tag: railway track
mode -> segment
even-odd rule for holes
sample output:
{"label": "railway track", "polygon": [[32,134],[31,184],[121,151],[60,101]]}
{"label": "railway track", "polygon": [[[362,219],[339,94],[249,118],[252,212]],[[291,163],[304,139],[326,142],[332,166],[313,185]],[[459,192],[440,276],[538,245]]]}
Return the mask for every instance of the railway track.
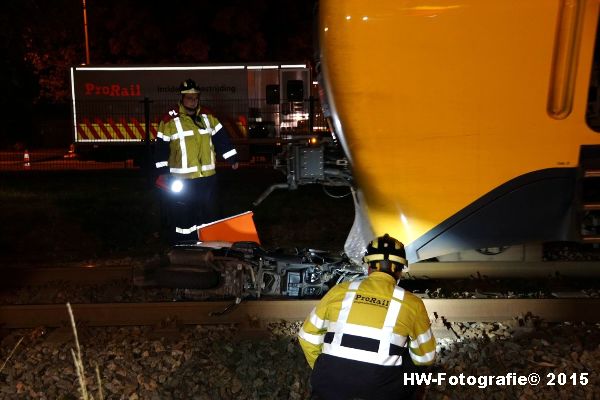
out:
{"label": "railway track", "polygon": [[[271,321],[276,320],[299,321],[304,319],[318,300],[273,299],[269,300],[248,300],[232,306],[232,301],[167,301],[159,299],[143,299],[150,302],[108,302],[104,301],[91,304],[72,304],[78,321],[88,326],[123,326],[156,325],[166,321],[175,321],[181,324],[235,324],[246,325],[259,321]],[[482,322],[510,320],[520,316],[531,315],[550,322],[569,321],[600,322],[600,298],[545,298],[541,299],[509,298],[483,298],[471,299],[425,298],[424,301],[432,319],[444,322]],[[558,275],[566,277],[579,278],[586,277],[595,278],[600,276],[600,262],[449,262],[421,263],[411,266],[410,277],[417,279],[460,279],[476,277],[501,278],[541,278]],[[97,266],[89,265],[85,267],[3,268],[2,287],[17,287],[50,285],[54,282],[67,282],[77,285],[90,285],[108,283],[116,280],[135,282],[142,272],[140,265]],[[55,304],[0,305],[0,326],[6,328],[58,327],[67,325],[68,315],[63,301]]]}
{"label": "railway track", "polygon": [[[248,300],[238,304],[222,301],[192,302],[129,303],[79,304],[72,305],[77,321],[87,326],[124,326],[157,325],[167,321],[183,324],[239,324],[243,326],[249,326],[271,321],[302,321],[316,304],[318,300]],[[599,299],[423,299],[432,320],[440,322],[478,322],[505,321],[524,316],[534,316],[549,322],[574,321],[600,322]],[[66,306],[62,304],[54,305],[36,305],[0,306],[0,325],[7,329],[65,326],[69,320]]]}

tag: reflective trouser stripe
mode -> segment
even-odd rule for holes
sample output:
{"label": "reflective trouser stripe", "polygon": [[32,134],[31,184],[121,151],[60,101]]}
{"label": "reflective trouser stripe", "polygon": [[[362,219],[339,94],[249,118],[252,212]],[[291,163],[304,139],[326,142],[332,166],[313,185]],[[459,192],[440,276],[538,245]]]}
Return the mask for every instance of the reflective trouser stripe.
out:
{"label": "reflective trouser stripe", "polygon": [[180,234],[189,234],[197,230],[198,229],[197,225],[195,225],[189,228],[184,228],[176,227],[176,232]]}

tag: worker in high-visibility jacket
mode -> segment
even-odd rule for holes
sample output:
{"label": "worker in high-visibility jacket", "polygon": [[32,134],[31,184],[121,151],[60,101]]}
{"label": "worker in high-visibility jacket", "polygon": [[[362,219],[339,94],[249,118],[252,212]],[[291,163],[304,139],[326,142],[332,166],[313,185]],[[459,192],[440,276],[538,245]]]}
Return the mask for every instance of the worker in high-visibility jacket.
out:
{"label": "worker in high-visibility jacket", "polygon": [[298,335],[299,341],[309,365],[313,369],[311,380],[313,399],[375,399],[379,400],[413,398],[419,387],[410,385],[417,379],[410,379],[410,374],[418,370],[417,366],[429,365],[434,362],[436,343],[430,327],[430,321],[422,300],[406,290],[396,285],[403,269],[407,267],[405,250],[402,243],[386,234],[369,243],[363,260],[368,264],[369,276],[350,282],[343,282],[330,289],[306,319]]}
{"label": "worker in high-visibility jacket", "polygon": [[200,91],[194,80],[188,79],[180,84],[181,100],[177,109],[171,110],[159,124],[156,145],[156,166],[158,173],[157,186],[165,188],[169,192],[169,240],[172,244],[198,240],[197,230],[201,225],[220,219],[220,206],[218,200],[218,192],[216,172],[217,155],[230,162],[233,169],[238,169],[237,152],[230,142],[229,134],[217,118],[206,110],[200,107],[199,100]]}

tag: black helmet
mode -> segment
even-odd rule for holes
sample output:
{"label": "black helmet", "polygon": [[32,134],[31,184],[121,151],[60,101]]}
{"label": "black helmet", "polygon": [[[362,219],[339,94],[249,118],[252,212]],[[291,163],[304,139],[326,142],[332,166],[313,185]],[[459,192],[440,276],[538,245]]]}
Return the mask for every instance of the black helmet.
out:
{"label": "black helmet", "polygon": [[[381,236],[373,240],[368,245],[363,260],[364,262],[369,264],[369,267],[383,272],[394,273],[408,267],[404,245],[399,241],[386,233],[384,236]],[[389,261],[383,263],[379,261]]]}
{"label": "black helmet", "polygon": [[195,81],[191,79],[187,79],[181,83],[179,88],[181,94],[196,93],[200,93]]}

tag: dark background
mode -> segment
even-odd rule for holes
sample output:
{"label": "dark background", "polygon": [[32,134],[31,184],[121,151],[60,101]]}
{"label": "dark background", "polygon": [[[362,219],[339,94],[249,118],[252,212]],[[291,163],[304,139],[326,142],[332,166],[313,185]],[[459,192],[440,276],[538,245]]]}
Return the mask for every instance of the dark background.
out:
{"label": "dark background", "polygon": [[[116,169],[112,170],[54,171],[25,171],[0,174],[0,265],[41,264],[52,264],[68,262],[92,262],[99,259],[147,258],[168,250],[167,236],[161,223],[160,193],[139,169]],[[304,185],[295,190],[276,190],[256,207],[252,204],[271,184],[286,181],[282,172],[267,168],[242,168],[235,170],[223,167],[218,169],[217,175],[220,185],[220,208],[223,216],[232,216],[247,211],[253,211],[255,224],[261,244],[266,249],[292,251],[296,248],[313,248],[340,253],[354,218],[354,206],[347,187],[325,189],[320,185]]]}
{"label": "dark background", "polygon": [[[26,262],[60,262],[112,257],[149,256],[165,246],[161,234],[160,197],[146,175],[138,170],[40,171],[37,156],[45,148],[68,149],[71,140],[69,67],[86,63],[82,0],[9,0],[4,2],[0,15],[0,68],[2,120],[0,127],[0,151],[13,157],[6,161],[16,172],[0,172],[0,261],[7,264]],[[279,61],[310,64],[313,53],[313,26],[314,0],[213,0],[153,2],[128,0],[86,0],[89,40],[90,64],[165,64]],[[267,248],[311,247],[340,251],[355,214],[350,196],[336,199],[327,195],[319,185],[304,186],[295,191],[277,190],[257,208],[251,204],[270,184],[285,182],[285,175],[264,166],[258,169],[220,170],[223,216],[252,210],[262,244]],[[32,168],[25,167],[23,156],[25,148],[32,152]],[[335,195],[348,194],[348,188],[334,189]]]}
{"label": "dark background", "polygon": [[[89,41],[90,64],[158,64],[274,61],[292,61],[310,63],[313,50],[313,20],[314,0],[258,0],[180,1],[156,2],[125,0],[86,0]],[[70,109],[68,68],[85,62],[85,45],[82,0],[9,0],[4,2],[0,16],[0,50],[1,108],[4,112],[3,122],[0,126],[0,149],[68,146],[70,135],[68,124]]]}

